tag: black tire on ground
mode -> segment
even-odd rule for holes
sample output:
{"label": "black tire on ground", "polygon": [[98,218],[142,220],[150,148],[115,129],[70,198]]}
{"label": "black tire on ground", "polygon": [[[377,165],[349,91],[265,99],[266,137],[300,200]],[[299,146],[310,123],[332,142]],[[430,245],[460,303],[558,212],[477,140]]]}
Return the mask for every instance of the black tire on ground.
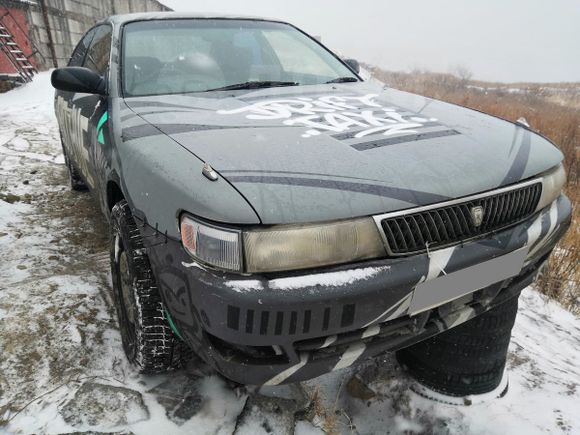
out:
{"label": "black tire on ground", "polygon": [[518,308],[518,297],[514,297],[485,313],[467,322],[424,341],[397,352],[397,359],[418,382],[438,392],[451,396],[463,396],[487,393],[498,387],[501,382],[506,362],[509,343]]}
{"label": "black tire on ground", "polygon": [[[68,170],[69,176],[69,180],[71,189],[75,191],[85,191],[89,189],[82,179],[78,171],[68,156],[63,144],[62,148],[66,166]],[[61,143],[62,146],[62,140]]]}
{"label": "black tire on ground", "polygon": [[188,347],[172,331],[167,321],[167,316],[153,274],[140,232],[132,216],[128,203],[123,199],[113,207],[111,214],[111,245],[110,252],[114,300],[116,306],[124,351],[129,361],[137,367],[140,373],[162,373],[180,366],[191,353]]}

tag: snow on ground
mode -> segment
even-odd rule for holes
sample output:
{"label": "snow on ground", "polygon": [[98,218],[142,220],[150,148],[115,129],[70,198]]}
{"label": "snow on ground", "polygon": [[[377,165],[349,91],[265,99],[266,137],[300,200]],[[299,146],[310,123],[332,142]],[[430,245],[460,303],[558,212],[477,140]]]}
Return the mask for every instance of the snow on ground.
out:
{"label": "snow on ground", "polygon": [[235,387],[195,360],[184,370],[164,376],[139,376],[124,360],[111,297],[108,264],[107,226],[89,194],[69,191],[52,105],[53,92],[49,82],[49,73],[41,73],[33,83],[0,96],[0,433],[132,432],[138,434],[294,433],[298,434],[343,433],[369,434],[382,433],[580,433],[580,320],[529,288],[523,294],[509,355],[509,391],[505,397],[469,406],[453,406],[428,400],[412,392],[413,381],[400,371],[392,354],[297,385],[257,389]]}

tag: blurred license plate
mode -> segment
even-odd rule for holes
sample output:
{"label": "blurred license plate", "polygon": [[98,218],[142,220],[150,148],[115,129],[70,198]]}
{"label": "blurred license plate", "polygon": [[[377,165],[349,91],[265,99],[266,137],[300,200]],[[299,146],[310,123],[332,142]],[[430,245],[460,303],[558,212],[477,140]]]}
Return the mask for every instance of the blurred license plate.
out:
{"label": "blurred license plate", "polygon": [[430,309],[501,281],[519,274],[521,270],[528,251],[528,247],[524,247],[502,256],[493,259],[419,284],[415,289],[409,310],[411,315]]}

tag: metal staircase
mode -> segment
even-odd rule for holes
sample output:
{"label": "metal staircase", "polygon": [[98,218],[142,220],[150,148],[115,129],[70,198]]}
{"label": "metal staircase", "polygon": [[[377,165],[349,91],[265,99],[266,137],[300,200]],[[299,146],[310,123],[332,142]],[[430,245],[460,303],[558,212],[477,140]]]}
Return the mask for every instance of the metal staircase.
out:
{"label": "metal staircase", "polygon": [[13,66],[22,82],[30,82],[33,76],[38,72],[34,65],[33,66],[29,59],[36,53],[36,49],[28,56],[25,55],[13,36],[9,31],[5,21],[8,17],[13,18],[9,11],[6,12],[0,15],[0,51],[4,53],[4,54]]}

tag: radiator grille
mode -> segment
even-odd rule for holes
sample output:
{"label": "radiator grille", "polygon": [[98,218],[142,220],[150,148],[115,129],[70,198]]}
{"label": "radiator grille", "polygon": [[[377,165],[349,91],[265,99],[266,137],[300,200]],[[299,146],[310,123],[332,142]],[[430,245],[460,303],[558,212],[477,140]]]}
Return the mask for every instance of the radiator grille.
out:
{"label": "radiator grille", "polygon": [[[454,204],[403,215],[385,218],[381,222],[390,255],[403,255],[412,253],[425,252],[428,244],[429,249],[451,245],[495,231],[518,222],[530,216],[535,211],[541,194],[542,186],[539,182],[534,184],[492,195],[481,197]],[[484,216],[480,224],[476,225],[471,211],[480,206]]]}

